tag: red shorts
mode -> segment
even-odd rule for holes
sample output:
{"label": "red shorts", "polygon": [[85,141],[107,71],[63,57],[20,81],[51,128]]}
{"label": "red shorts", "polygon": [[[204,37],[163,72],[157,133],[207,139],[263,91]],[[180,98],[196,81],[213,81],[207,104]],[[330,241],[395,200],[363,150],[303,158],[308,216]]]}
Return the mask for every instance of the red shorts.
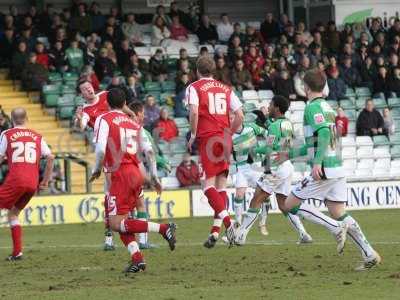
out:
{"label": "red shorts", "polygon": [[199,147],[200,161],[202,165],[203,170],[207,179],[218,175],[225,172],[229,172],[229,164],[230,156],[232,152],[232,140],[230,136],[217,135],[217,136],[199,138]]}
{"label": "red shorts", "polygon": [[17,208],[21,210],[27,205],[30,200],[35,194],[37,190],[37,185],[28,186],[25,184],[21,184],[19,181],[9,177],[7,177],[4,183],[0,187],[0,209],[10,209],[15,206]]}
{"label": "red shorts", "polygon": [[107,199],[108,205],[108,213],[110,216],[115,215],[122,215],[127,214],[135,208],[136,202],[140,195],[144,181],[143,177],[138,167],[132,164],[124,164],[120,166],[119,170],[111,174],[111,182]]}

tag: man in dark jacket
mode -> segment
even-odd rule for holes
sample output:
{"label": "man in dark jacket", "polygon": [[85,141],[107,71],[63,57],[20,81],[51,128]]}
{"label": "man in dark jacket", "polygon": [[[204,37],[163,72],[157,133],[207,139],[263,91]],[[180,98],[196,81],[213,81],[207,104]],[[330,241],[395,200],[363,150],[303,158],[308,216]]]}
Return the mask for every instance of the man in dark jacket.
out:
{"label": "man in dark jacket", "polygon": [[347,56],[343,59],[343,64],[340,70],[341,77],[348,86],[353,87],[360,86],[362,79],[360,75],[360,74],[356,68],[352,66],[352,61],[351,57]]}
{"label": "man in dark jacket", "polygon": [[370,136],[381,135],[385,134],[384,125],[384,121],[382,115],[374,108],[374,104],[372,99],[368,99],[366,102],[366,106],[360,114],[357,120],[356,127],[357,136]]}
{"label": "man in dark jacket", "polygon": [[343,98],[344,98],[346,91],[346,86],[344,81],[339,76],[339,71],[336,67],[331,67],[328,71],[329,76],[330,74],[330,78],[328,78],[329,94],[328,98],[333,100],[337,100],[337,101]]}
{"label": "man in dark jacket", "polygon": [[218,40],[218,35],[216,29],[216,27],[212,24],[211,23],[208,16],[207,15],[203,15],[201,19],[200,25],[196,33],[199,39],[201,45],[202,44],[210,44],[215,45]]}
{"label": "man in dark jacket", "polygon": [[35,53],[31,53],[29,56],[29,62],[25,69],[22,72],[21,76],[23,87],[29,91],[36,91],[41,89],[48,79],[48,70],[41,64],[37,63],[36,58],[37,58]]}
{"label": "man in dark jacket", "polygon": [[264,41],[268,43],[273,42],[278,38],[280,34],[280,30],[279,23],[274,20],[273,17],[272,13],[267,13],[266,18],[260,27],[260,32],[264,40]]}
{"label": "man in dark jacket", "polygon": [[388,88],[391,93],[395,93],[397,97],[400,97],[400,67],[393,69],[393,73],[390,79],[388,84]]}

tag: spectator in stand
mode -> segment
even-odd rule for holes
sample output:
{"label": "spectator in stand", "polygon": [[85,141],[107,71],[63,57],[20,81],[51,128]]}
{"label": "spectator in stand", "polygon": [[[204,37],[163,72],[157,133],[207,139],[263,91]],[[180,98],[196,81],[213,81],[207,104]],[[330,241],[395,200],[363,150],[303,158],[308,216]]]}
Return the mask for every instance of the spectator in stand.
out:
{"label": "spectator in stand", "polygon": [[121,28],[124,36],[131,43],[135,46],[144,46],[143,41],[143,33],[141,29],[139,24],[135,22],[135,16],[133,13],[129,13],[126,17],[126,22],[123,23]]}
{"label": "spectator in stand", "polygon": [[118,65],[121,69],[129,63],[129,60],[130,58],[135,52],[130,46],[129,40],[127,39],[123,39],[120,44],[120,46],[117,52],[117,59]]}
{"label": "spectator in stand", "polygon": [[127,77],[127,102],[129,102],[129,103],[142,100],[144,91],[144,87],[143,86],[137,79],[134,75],[131,75]]}
{"label": "spectator in stand", "polygon": [[343,137],[347,136],[349,120],[345,114],[343,109],[340,107],[338,107],[337,110],[337,115],[335,118],[335,122],[337,131],[339,135],[339,136]]}
{"label": "spectator in stand", "polygon": [[375,109],[374,104],[372,99],[368,99],[366,102],[365,108],[362,110],[358,117],[356,125],[356,130],[357,136],[371,136],[387,134],[384,128],[384,120],[382,116],[379,111]]}
{"label": "spectator in stand", "polygon": [[275,81],[274,94],[284,96],[292,101],[296,100],[297,96],[294,87],[293,81],[290,77],[290,73],[286,70],[281,70],[279,76]]}
{"label": "spectator in stand", "polygon": [[277,39],[278,39],[281,32],[280,29],[279,24],[278,22],[274,20],[273,15],[272,13],[267,13],[266,18],[261,24],[260,28],[260,32],[262,36],[262,37],[266,43],[275,43]]}
{"label": "spectator in stand", "polygon": [[86,9],[86,4],[82,3],[81,2],[78,6],[78,11],[76,15],[71,18],[70,26],[72,30],[77,31],[85,35],[89,34],[92,30],[92,18],[87,14]]}
{"label": "spectator in stand", "polygon": [[49,70],[62,73],[67,71],[68,67],[67,62],[65,58],[65,52],[60,41],[57,41],[51,49],[49,55]]}
{"label": "spectator in stand", "polygon": [[18,47],[16,52],[14,54],[12,60],[12,69],[11,76],[15,79],[20,79],[22,71],[23,71],[28,63],[29,59],[29,56],[27,51],[27,47],[25,42],[22,41],[18,43]]}
{"label": "spectator in stand", "polygon": [[230,70],[226,64],[224,57],[220,57],[217,59],[216,66],[216,72],[214,78],[228,85],[231,85],[230,74]]}
{"label": "spectator in stand", "polygon": [[87,65],[83,68],[82,72],[81,77],[86,77],[88,81],[92,84],[93,88],[96,93],[100,90],[100,83],[98,78],[91,65]]}
{"label": "spectator in stand", "polygon": [[253,63],[256,63],[257,68],[260,70],[261,70],[265,63],[265,61],[261,54],[259,53],[257,48],[254,46],[250,46],[247,53],[244,57],[244,61],[245,65],[248,69],[253,69],[252,67]]}
{"label": "spectator in stand", "polygon": [[177,40],[182,42],[186,42],[188,39],[188,32],[186,28],[180,23],[180,20],[178,15],[174,15],[172,19],[172,23],[170,27],[171,37],[171,39]]}
{"label": "spectator in stand", "polygon": [[400,67],[396,67],[398,68],[394,68],[392,77],[391,78],[388,84],[389,91],[392,93],[392,96],[399,97],[400,97]]}
{"label": "spectator in stand", "polygon": [[235,36],[231,41],[231,42],[228,47],[228,58],[230,62],[232,62],[234,61],[235,53],[236,49],[241,48],[241,41],[239,37]]}
{"label": "spectator in stand", "polygon": [[151,58],[149,64],[150,71],[153,80],[156,80],[161,82],[167,79],[167,72],[168,74],[167,67],[167,63],[162,50],[161,49],[157,49],[155,53]]}
{"label": "spectator in stand", "polygon": [[92,28],[93,31],[98,33],[102,30],[104,26],[106,21],[105,16],[101,13],[99,4],[96,2],[92,2],[89,10],[89,14],[91,18]]}
{"label": "spectator in stand", "polygon": [[189,81],[192,82],[196,80],[196,76],[195,72],[191,69],[189,60],[187,59],[185,60],[181,60],[178,69],[177,74],[177,78],[180,78],[182,74],[187,74],[189,78]]}
{"label": "spectator in stand", "polygon": [[15,37],[15,33],[13,29],[6,29],[3,34],[0,38],[0,66],[3,67],[10,67],[11,65],[12,58],[15,48],[16,39]]}
{"label": "spectator in stand", "polygon": [[0,115],[0,133],[11,128],[12,128],[12,126],[11,122],[9,118],[4,112],[1,108]]}
{"label": "spectator in stand", "polygon": [[297,26],[296,33],[300,38],[302,44],[304,44],[308,47],[313,40],[313,38],[310,33],[308,30],[307,32],[304,22],[299,22]]}
{"label": "spectator in stand", "polygon": [[108,57],[108,53],[107,49],[103,48],[102,48],[99,53],[99,57],[97,59],[95,64],[94,69],[98,78],[101,82],[105,84],[109,84],[116,68],[116,64]]}
{"label": "spectator in stand", "polygon": [[176,83],[175,95],[176,93],[174,104],[174,111],[175,117],[188,117],[188,111],[184,104],[185,98],[185,94],[187,86],[190,84],[189,75],[183,72],[177,80]]}
{"label": "spectator in stand", "polygon": [[84,65],[83,52],[82,50],[78,48],[78,42],[75,40],[73,40],[70,45],[70,46],[65,52],[66,58],[68,65],[69,71],[72,72],[80,73],[82,68]]}
{"label": "spectator in stand", "polygon": [[388,66],[389,76],[392,76],[395,69],[399,67],[400,67],[399,61],[399,57],[396,53],[392,52],[394,53],[390,53],[389,57]]}
{"label": "spectator in stand", "polygon": [[389,83],[390,85],[390,80],[388,76],[386,67],[382,66],[380,66],[378,70],[378,76],[377,78],[374,82],[373,89],[373,93],[375,97],[379,97],[382,96],[386,98],[390,97],[391,93],[390,92],[390,88]]}
{"label": "spectator in stand", "polygon": [[373,83],[374,81],[377,77],[378,76],[376,67],[371,58],[367,57],[365,61],[361,66],[360,71],[361,81],[362,79],[361,85],[368,87],[371,91],[373,88]]}
{"label": "spectator in stand", "polygon": [[171,34],[167,27],[163,18],[159,16],[155,20],[154,24],[152,27],[152,31],[151,42],[152,46],[160,46],[167,47],[170,43],[170,38]]}
{"label": "spectator in stand", "polygon": [[130,56],[129,63],[125,66],[123,68],[123,72],[125,76],[133,75],[139,80],[151,80],[151,76],[148,71],[148,65],[146,61],[142,59],[139,59],[138,54],[134,53]]}
{"label": "spectator in stand", "polygon": [[180,20],[185,27],[185,28],[189,28],[187,27],[190,26],[189,16],[183,11],[180,9],[179,8],[177,1],[173,1],[172,3],[171,1],[169,16],[171,20],[172,20],[174,16],[178,16]]}
{"label": "spectator in stand", "polygon": [[259,33],[258,34],[254,26],[248,25],[246,27],[246,34],[245,34],[243,46],[247,48],[248,47],[253,44],[254,45],[258,47],[261,47],[263,43],[262,40],[262,38]]}
{"label": "spectator in stand", "polygon": [[278,64],[279,60],[279,59],[275,50],[276,48],[272,45],[267,45],[265,48],[265,56],[264,54],[265,63],[268,64],[274,68],[276,68]]}
{"label": "spectator in stand", "polygon": [[147,131],[152,132],[155,122],[159,119],[160,113],[160,109],[158,105],[156,103],[155,97],[152,95],[147,95],[145,102],[144,111],[144,127]]}
{"label": "spectator in stand", "polygon": [[389,136],[394,134],[395,132],[395,126],[394,121],[392,117],[391,113],[388,107],[385,107],[383,111],[384,129],[384,130]]}
{"label": "spectator in stand", "polygon": [[157,6],[155,15],[153,17],[152,22],[153,24],[157,24],[157,19],[160,18],[164,21],[165,26],[170,26],[172,22],[170,17],[165,13],[165,9],[164,6],[160,5],[158,6]]}
{"label": "spectator in stand", "polygon": [[49,69],[49,56],[45,51],[45,49],[44,44],[39,42],[38,44],[37,42],[35,49],[36,47],[37,62],[42,65],[47,69]]}
{"label": "spectator in stand", "polygon": [[233,32],[229,39],[228,44],[228,45],[232,45],[231,44],[234,37],[238,37],[240,40],[241,44],[244,44],[245,40],[245,35],[242,31],[241,24],[239,23],[235,23],[233,26]]}
{"label": "spectator in stand", "polygon": [[98,49],[95,42],[91,40],[90,39],[87,43],[86,50],[85,48],[84,55],[84,61],[85,65],[89,65],[94,66],[95,64],[96,59],[98,55]]}
{"label": "spectator in stand", "polygon": [[295,90],[299,99],[306,101],[306,95],[304,85],[304,76],[306,72],[306,71],[310,69],[310,59],[305,54],[300,60],[300,64],[298,68],[298,70],[293,79],[294,81]]}
{"label": "spectator in stand", "polygon": [[190,61],[189,62],[189,65],[192,70],[194,68],[196,63],[195,62],[192,58],[190,58],[186,49],[185,48],[181,48],[179,52],[179,59],[177,61],[176,65],[177,69],[179,69],[181,64],[181,61],[186,60]]}
{"label": "spectator in stand", "polygon": [[249,70],[251,76],[252,84],[257,91],[260,87],[261,81],[261,76],[262,68],[260,68],[256,61],[253,61],[253,62],[250,67]]}
{"label": "spectator in stand", "polygon": [[340,34],[337,30],[336,25],[334,21],[330,21],[329,23],[328,21],[328,26],[324,39],[324,44],[327,48],[329,52],[334,53],[338,53],[340,46]]}
{"label": "spectator in stand", "polygon": [[206,15],[202,15],[201,20],[199,27],[196,32],[197,35],[199,39],[200,44],[209,44],[214,45],[216,44],[218,40],[218,36],[216,28],[210,21],[208,16]]}
{"label": "spectator in stand", "polygon": [[240,91],[245,90],[249,90],[254,89],[254,87],[252,83],[252,79],[250,74],[248,70],[244,68],[244,64],[243,60],[240,59],[235,62],[235,66],[231,74],[231,81],[233,85],[236,89]]}
{"label": "spectator in stand", "polygon": [[183,160],[177,168],[176,171],[176,176],[180,184],[180,187],[189,187],[193,186],[200,185],[200,180],[201,174],[198,166],[195,161],[192,160],[190,155],[191,154],[187,153],[183,156]]}
{"label": "spectator in stand", "polygon": [[276,69],[270,64],[266,63],[263,68],[260,75],[259,88],[261,90],[272,90],[274,89],[275,79],[276,73],[275,75]]}
{"label": "spectator in stand", "polygon": [[170,142],[174,140],[174,139],[178,137],[178,129],[174,120],[170,118],[169,119],[169,114],[167,109],[165,108],[161,108],[159,118],[153,130],[153,136],[158,137],[159,140],[162,140],[166,142]]}
{"label": "spectator in stand", "polygon": [[353,88],[361,85],[362,81],[362,80],[361,76],[359,72],[356,68],[352,66],[352,60],[350,56],[346,56],[343,61],[343,63],[341,67],[340,68],[340,74],[346,85]]}
{"label": "spectator in stand", "polygon": [[339,101],[339,100],[344,98],[345,96],[346,91],[346,87],[345,83],[341,77],[340,79],[339,73],[339,69],[335,67],[330,67],[327,72],[329,76],[328,81],[329,90],[329,94],[328,99]]}
{"label": "spectator in stand", "polygon": [[37,62],[37,58],[36,53],[31,52],[29,56],[29,62],[23,70],[21,76],[22,84],[25,89],[29,91],[36,91],[41,90],[43,86],[47,83],[48,77],[48,70],[42,65]]}
{"label": "spectator in stand", "polygon": [[220,21],[217,25],[217,29],[218,39],[221,44],[228,44],[228,42],[230,38],[233,33],[234,32],[232,23],[231,23],[227,14],[226,13],[222,13],[224,14],[221,14]]}

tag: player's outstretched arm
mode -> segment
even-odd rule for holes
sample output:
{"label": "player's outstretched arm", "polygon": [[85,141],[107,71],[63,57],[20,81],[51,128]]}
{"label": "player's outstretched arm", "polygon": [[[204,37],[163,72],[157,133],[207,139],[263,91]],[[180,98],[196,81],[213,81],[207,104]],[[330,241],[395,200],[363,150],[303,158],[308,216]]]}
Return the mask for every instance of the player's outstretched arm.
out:
{"label": "player's outstretched arm", "polygon": [[136,120],[136,114],[125,104],[123,108],[122,107],[122,111],[133,119]]}
{"label": "player's outstretched arm", "polygon": [[196,135],[198,123],[199,114],[198,116],[198,105],[192,104],[190,104],[189,107],[189,119],[191,135],[188,144],[188,148],[190,152],[192,150],[192,146],[196,138]]}
{"label": "player's outstretched arm", "polygon": [[46,156],[46,169],[45,167],[44,175],[39,187],[42,189],[47,188],[53,171],[54,164],[54,160],[55,158],[53,154],[48,154],[50,155]]}

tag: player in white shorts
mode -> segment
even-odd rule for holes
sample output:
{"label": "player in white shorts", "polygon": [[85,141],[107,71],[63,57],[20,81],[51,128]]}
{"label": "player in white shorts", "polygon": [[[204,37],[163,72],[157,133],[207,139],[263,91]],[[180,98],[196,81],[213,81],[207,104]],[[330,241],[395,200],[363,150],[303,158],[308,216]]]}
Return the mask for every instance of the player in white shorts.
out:
{"label": "player in white shorts", "polygon": [[[269,111],[270,115],[274,120],[268,127],[265,135],[266,141],[266,146],[255,151],[265,153],[267,160],[267,167],[263,175],[257,181],[257,186],[255,194],[250,204],[250,207],[244,215],[243,221],[240,227],[237,231],[235,243],[239,245],[245,244],[247,235],[258,216],[262,202],[266,198],[275,193],[279,208],[283,205],[286,198],[290,192],[291,188],[292,177],[294,170],[293,166],[290,161],[285,161],[272,166],[270,157],[283,148],[289,147],[293,138],[293,127],[289,120],[284,116],[289,106],[288,100],[281,96],[276,96],[270,101]],[[306,231],[298,216],[290,214],[285,214],[298,233],[300,243],[308,243],[312,241],[311,236]]]}
{"label": "player in white shorts", "polygon": [[[305,219],[325,227],[336,237],[338,254],[342,253],[344,248],[347,234],[349,235],[361,252],[364,261],[362,265],[355,269],[359,271],[367,270],[381,263],[380,255],[370,245],[356,220],[345,211],[345,204],[347,200],[345,175],[342,166],[342,159],[337,146],[338,138],[335,126],[335,112],[325,100],[322,92],[326,82],[325,74],[317,70],[309,70],[304,77],[305,89],[309,101],[305,107],[304,118],[304,126],[305,144],[298,149],[290,148],[288,159],[307,155],[312,167],[312,173],[294,188],[283,206],[283,210],[301,216]],[[332,218],[322,213],[317,209],[305,202],[310,198],[324,201]],[[280,153],[277,157],[280,161],[285,153]]]}

